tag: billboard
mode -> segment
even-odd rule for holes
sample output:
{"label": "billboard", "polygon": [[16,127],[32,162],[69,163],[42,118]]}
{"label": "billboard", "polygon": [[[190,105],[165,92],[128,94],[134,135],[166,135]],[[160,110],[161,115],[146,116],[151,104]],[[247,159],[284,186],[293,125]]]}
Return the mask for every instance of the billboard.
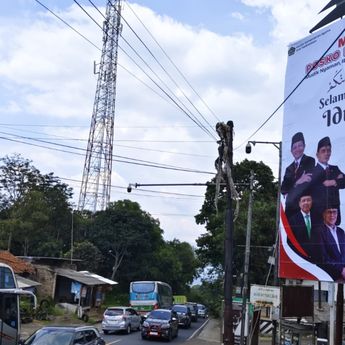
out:
{"label": "billboard", "polygon": [[285,97],[289,97],[284,106],[284,114],[282,148],[280,235],[279,277],[284,278],[345,282],[345,198],[345,55],[345,20],[340,20],[307,37],[291,44],[288,48],[288,59],[285,83]]}

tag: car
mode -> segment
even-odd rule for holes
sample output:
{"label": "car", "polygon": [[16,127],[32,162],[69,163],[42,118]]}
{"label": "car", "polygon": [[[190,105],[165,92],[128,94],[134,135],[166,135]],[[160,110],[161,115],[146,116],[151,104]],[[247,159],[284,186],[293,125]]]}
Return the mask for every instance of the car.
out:
{"label": "car", "polygon": [[205,305],[197,303],[199,304],[197,304],[198,310],[198,316],[202,317],[203,318],[207,318],[208,316],[208,310]]}
{"label": "car", "polygon": [[178,316],[179,325],[183,326],[185,328],[189,328],[191,324],[192,315],[191,310],[189,306],[184,304],[175,304],[177,305],[173,305],[172,310],[176,312]]}
{"label": "car", "polygon": [[25,340],[20,340],[18,344],[21,345],[45,345],[49,344],[70,345],[74,344],[93,345],[104,345],[106,344],[104,340],[101,336],[99,332],[95,327],[89,326],[75,326],[77,327],[69,326],[49,326],[43,327],[34,332],[30,337]]}
{"label": "car", "polygon": [[145,321],[143,322],[141,330],[141,335],[142,339],[157,338],[162,338],[170,341],[174,338],[178,336],[178,316],[176,312],[172,310],[166,309],[155,309],[149,313]]}
{"label": "car", "polygon": [[111,332],[116,332],[121,331],[130,334],[132,330],[139,330],[141,323],[141,317],[136,311],[136,310],[130,307],[117,306],[115,307],[108,307],[105,311],[103,315],[102,326],[102,330],[105,335]]}
{"label": "car", "polygon": [[192,320],[193,322],[197,322],[198,320],[198,310],[197,303],[191,302],[187,302],[186,305],[190,306],[192,315]]}

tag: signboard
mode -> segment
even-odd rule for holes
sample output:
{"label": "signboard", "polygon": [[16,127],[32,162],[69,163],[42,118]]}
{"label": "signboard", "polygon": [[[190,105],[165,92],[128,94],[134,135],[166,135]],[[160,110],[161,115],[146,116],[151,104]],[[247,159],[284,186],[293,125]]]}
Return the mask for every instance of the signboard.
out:
{"label": "signboard", "polygon": [[326,281],[344,281],[345,277],[342,271],[345,266],[345,235],[343,230],[345,226],[345,105],[345,73],[344,69],[345,57],[345,20],[340,20],[299,41],[293,43],[289,46],[285,85],[285,95],[284,116],[282,149],[280,233],[279,277],[284,278]]}
{"label": "signboard", "polygon": [[251,285],[250,296],[250,302],[256,307],[261,309],[260,319],[265,320],[270,320],[274,319],[275,320],[279,318],[280,294],[280,288],[278,287],[257,285]]}
{"label": "signboard", "polygon": [[313,286],[282,286],[282,317],[303,317],[307,316],[314,317],[314,303],[313,296],[314,290]]}
{"label": "signboard", "polygon": [[259,305],[271,305],[277,307],[280,305],[280,288],[278,287],[269,286],[257,285],[251,285],[250,296],[250,302],[256,306]]}

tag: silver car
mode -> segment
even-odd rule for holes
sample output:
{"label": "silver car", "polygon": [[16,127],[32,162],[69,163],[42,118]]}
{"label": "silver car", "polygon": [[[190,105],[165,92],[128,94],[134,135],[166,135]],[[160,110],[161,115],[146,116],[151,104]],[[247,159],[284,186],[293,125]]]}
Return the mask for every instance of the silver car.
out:
{"label": "silver car", "polygon": [[113,332],[122,331],[128,334],[133,330],[139,330],[141,323],[141,318],[138,314],[133,308],[129,307],[124,307],[118,306],[120,307],[108,307],[105,311],[103,315],[102,328],[104,334],[108,334],[109,332]]}

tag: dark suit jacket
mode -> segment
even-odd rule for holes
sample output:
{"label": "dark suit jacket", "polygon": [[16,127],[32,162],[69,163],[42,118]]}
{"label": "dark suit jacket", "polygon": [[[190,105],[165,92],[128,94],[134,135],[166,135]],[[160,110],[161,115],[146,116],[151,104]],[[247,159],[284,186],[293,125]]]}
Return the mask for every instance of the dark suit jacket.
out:
{"label": "dark suit jacket", "polygon": [[342,270],[345,266],[345,234],[343,230],[339,227],[337,227],[337,232],[338,240],[340,248],[340,253],[335,241],[328,227],[324,223],[319,229],[321,242],[320,244],[321,262],[320,266],[335,280],[342,279],[341,274]]}
{"label": "dark suit jacket", "polygon": [[304,191],[308,183],[304,183],[300,185],[295,186],[296,181],[305,173],[311,173],[315,166],[315,159],[309,156],[303,155],[301,159],[300,164],[297,170],[295,170],[295,163],[293,162],[286,168],[283,180],[281,187],[281,192],[283,195],[287,195],[285,212],[288,217],[299,211],[299,207],[298,204],[300,196]]}
{"label": "dark suit jacket", "polygon": [[[311,223],[311,235],[309,239],[308,233],[303,215],[300,210],[288,219],[291,229],[296,239],[301,246],[303,248],[307,255],[306,259],[315,263],[317,262],[319,255],[320,245],[319,234],[319,230],[317,226],[315,226],[315,222],[313,212],[310,213]],[[300,255],[301,255],[294,247],[290,241],[289,242],[290,246]]]}
{"label": "dark suit jacket", "polygon": [[[313,209],[319,217],[320,222],[322,222],[322,213],[324,210],[330,203],[335,206],[338,210],[338,216],[337,225],[340,224],[341,219],[340,210],[340,204],[339,189],[345,189],[345,177],[339,178],[337,177],[341,174],[345,176],[336,165],[329,165],[329,171],[326,177],[326,171],[318,163],[314,168],[312,172],[312,179],[310,183],[310,187],[313,200]],[[333,187],[327,187],[322,184],[326,180],[333,180],[333,179],[337,181],[337,186]]]}

